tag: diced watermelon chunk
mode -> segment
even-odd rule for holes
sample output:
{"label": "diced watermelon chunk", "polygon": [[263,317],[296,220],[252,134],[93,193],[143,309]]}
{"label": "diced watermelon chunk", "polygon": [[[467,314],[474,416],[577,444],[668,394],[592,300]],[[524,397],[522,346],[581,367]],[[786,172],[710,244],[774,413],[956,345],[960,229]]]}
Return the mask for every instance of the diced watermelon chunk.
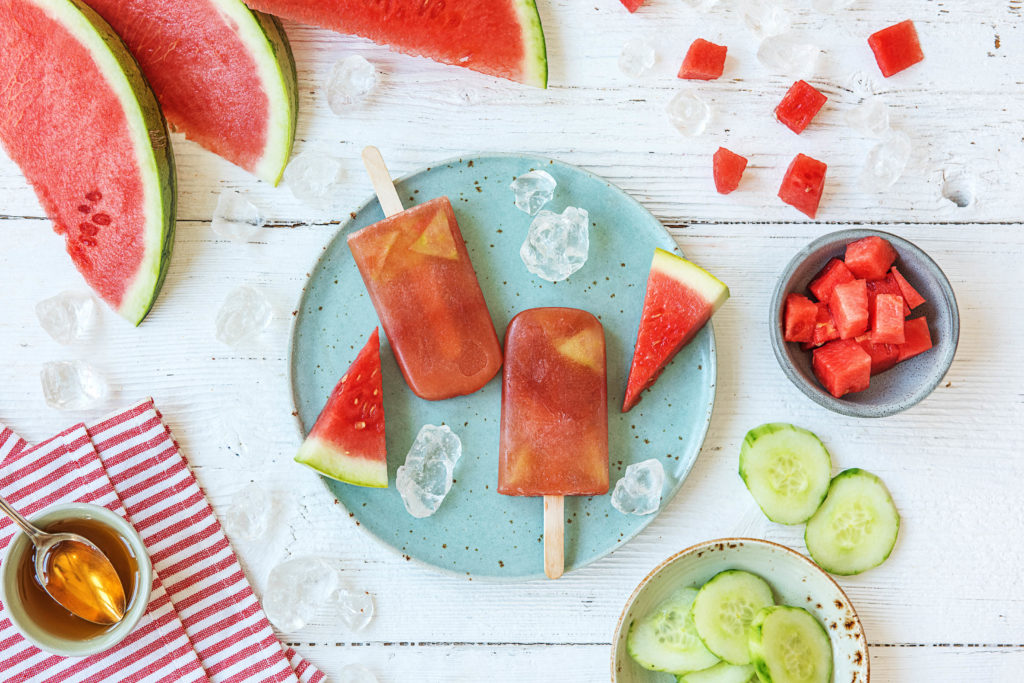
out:
{"label": "diced watermelon chunk", "polygon": [[787,170],[778,194],[780,198],[812,219],[815,218],[823,191],[827,165],[804,154],[798,154],[791,163]]}
{"label": "diced watermelon chunk", "polygon": [[925,303],[925,299],[904,277],[894,265],[889,273],[898,286],[908,308],[907,309],[908,315],[911,310]]}
{"label": "diced watermelon chunk", "polygon": [[816,304],[817,308],[817,314],[815,328],[812,341],[801,345],[804,350],[809,350],[821,346],[830,341],[839,339],[839,334],[827,305],[820,302]]}
{"label": "diced watermelon chunk", "polygon": [[879,294],[875,298],[871,327],[871,337],[873,342],[879,344],[901,344],[905,343],[904,330],[904,304],[902,296],[890,294]]}
{"label": "diced watermelon chunk", "polygon": [[905,342],[898,347],[899,352],[898,363],[920,354],[932,348],[932,343],[926,317],[921,317],[905,321]]}
{"label": "diced watermelon chunk", "polygon": [[844,262],[836,258],[832,258],[823,269],[809,285],[809,289],[818,301],[824,304],[828,303],[832,295],[832,291],[836,285],[854,281],[856,279]]}
{"label": "diced watermelon chunk", "polygon": [[639,7],[643,5],[646,0],[621,0],[622,4],[632,13],[636,11]]}
{"label": "diced watermelon chunk", "polygon": [[894,367],[898,361],[899,351],[897,346],[891,344],[879,343],[873,343],[870,333],[855,339],[869,355],[871,358],[871,375],[873,376]]}
{"label": "diced watermelon chunk", "polygon": [[836,285],[828,305],[841,339],[846,340],[852,339],[863,334],[868,330],[869,318],[867,288],[865,280],[855,280],[852,282]]}
{"label": "diced watermelon chunk", "polygon": [[788,342],[812,342],[818,313],[818,305],[802,295],[791,293],[786,296],[784,311],[784,340]]}
{"label": "diced watermelon chunk", "polygon": [[873,33],[868,39],[869,45],[874,53],[876,61],[884,76],[889,77],[906,69],[922,61],[924,56],[915,26],[910,19]]}
{"label": "diced watermelon chunk", "polygon": [[716,152],[713,158],[713,175],[717,191],[722,194],[729,194],[737,188],[748,163],[747,159],[721,146]]}
{"label": "diced watermelon chunk", "polygon": [[870,280],[880,280],[885,278],[890,268],[896,260],[897,252],[888,241],[876,235],[872,235],[847,244],[844,261],[855,277]]}
{"label": "diced watermelon chunk", "polygon": [[[900,296],[902,298],[902,292],[895,280],[889,273],[884,279],[880,280],[870,281],[867,283],[869,303],[869,328],[873,329],[874,325],[874,319],[875,299],[880,294],[888,294]],[[904,317],[910,314],[910,310],[904,299],[903,308]]]}
{"label": "diced watermelon chunk", "polygon": [[803,80],[799,80],[791,87],[775,110],[775,116],[779,121],[798,134],[802,133],[827,101],[827,97]]}
{"label": "diced watermelon chunk", "polygon": [[870,356],[859,343],[852,339],[833,341],[813,351],[812,362],[813,369],[816,376],[829,393],[838,398],[848,393],[862,391],[869,387],[872,361]]}
{"label": "diced watermelon chunk", "polygon": [[698,38],[690,46],[678,74],[680,79],[714,80],[723,76],[728,46],[723,46]]}

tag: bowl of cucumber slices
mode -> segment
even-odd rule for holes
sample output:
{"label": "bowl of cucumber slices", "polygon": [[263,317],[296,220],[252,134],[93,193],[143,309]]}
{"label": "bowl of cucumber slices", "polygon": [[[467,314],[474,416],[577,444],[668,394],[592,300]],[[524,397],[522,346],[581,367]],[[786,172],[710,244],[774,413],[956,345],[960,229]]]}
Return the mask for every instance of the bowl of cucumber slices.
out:
{"label": "bowl of cucumber slices", "polygon": [[652,571],[633,592],[626,604],[613,636],[612,679],[613,683],[816,683],[867,683],[870,679],[867,641],[862,625],[849,599],[831,576],[806,557],[782,545],[758,539],[726,538],[704,542],[673,555]]}

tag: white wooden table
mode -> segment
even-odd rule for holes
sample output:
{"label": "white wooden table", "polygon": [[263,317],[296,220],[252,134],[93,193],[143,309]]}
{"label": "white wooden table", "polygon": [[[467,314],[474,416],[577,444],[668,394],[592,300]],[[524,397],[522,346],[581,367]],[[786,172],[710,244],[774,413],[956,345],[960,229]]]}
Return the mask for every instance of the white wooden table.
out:
{"label": "white wooden table", "polygon": [[[841,579],[866,625],[875,681],[1024,681],[1024,518],[1020,480],[1024,470],[1024,366],[1019,359],[1024,323],[1021,187],[1024,182],[1024,90],[1021,86],[1024,4],[1019,0],[862,0],[835,16],[816,15],[799,2],[797,30],[828,49],[812,81],[830,102],[802,137],[780,127],[770,112],[792,80],[770,73],[754,59],[757,45],[728,0],[704,15],[675,0],[656,0],[632,17],[614,0],[538,0],[546,28],[552,78],[547,92],[392,53],[361,40],[287,24],[298,65],[301,96],[297,151],[317,147],[344,158],[348,175],[334,211],[314,211],[175,135],[179,185],[177,244],[159,305],[137,331],[104,310],[102,328],[91,342],[63,348],[41,331],[32,308],[37,300],[82,284],[24,180],[11,162],[0,155],[0,417],[32,441],[99,412],[67,414],[44,406],[37,371],[46,360],[87,358],[108,373],[119,387],[110,409],[153,394],[218,511],[250,480],[271,491],[281,505],[269,540],[236,546],[258,591],[274,563],[313,552],[339,561],[348,584],[374,593],[379,615],[365,632],[350,634],[326,614],[302,632],[281,635],[331,675],[351,661],[368,664],[383,681],[606,681],[612,631],[627,595],[650,569],[677,550],[707,538],[740,534],[764,537],[804,550],[800,531],[765,522],[735,472],[740,441],[748,428],[769,420],[793,421],[822,435],[838,468],[862,466],[884,477],[904,518],[899,543],[888,563],[859,577]],[[290,461],[297,444],[285,372],[289,326],[306,274],[342,219],[371,193],[357,153],[368,142],[380,146],[396,175],[463,152],[500,151],[539,153],[584,166],[622,186],[663,221],[687,253],[731,285],[733,297],[714,320],[720,357],[717,405],[704,449],[683,488],[648,529],[611,556],[556,582],[498,585],[447,577],[401,558],[359,531],[312,473]],[[956,361],[942,385],[918,407],[886,420],[860,420],[832,414],[809,401],[784,378],[769,348],[766,325],[769,294],[783,264],[811,238],[852,224],[888,228],[924,247],[948,273],[958,296],[963,329]],[[917,142],[912,166],[891,192],[876,196],[858,191],[855,178],[871,143],[844,126],[844,114],[869,89],[890,102],[894,123]],[[715,105],[716,115],[703,138],[684,139],[667,123],[663,106],[685,84],[674,77],[686,47],[697,36],[730,45],[726,77],[699,87]],[[242,282],[262,287],[278,309],[273,325],[256,344],[233,350],[213,340],[213,319],[226,291]],[[340,119],[327,110],[322,84],[335,59],[361,53],[380,67],[384,81],[370,102]],[[805,152],[830,164],[819,221],[811,222],[774,198],[782,173],[796,152]],[[864,40],[869,33],[906,18],[915,19],[927,57],[924,64],[888,80],[881,78]],[[208,222],[220,189],[238,188],[266,211],[273,225],[256,242],[243,246],[215,239]],[[740,191],[726,198],[713,193],[709,157],[720,143],[749,156],[752,163]],[[649,78],[630,82],[615,66],[622,44],[634,36],[647,36],[658,43],[660,62]]]}

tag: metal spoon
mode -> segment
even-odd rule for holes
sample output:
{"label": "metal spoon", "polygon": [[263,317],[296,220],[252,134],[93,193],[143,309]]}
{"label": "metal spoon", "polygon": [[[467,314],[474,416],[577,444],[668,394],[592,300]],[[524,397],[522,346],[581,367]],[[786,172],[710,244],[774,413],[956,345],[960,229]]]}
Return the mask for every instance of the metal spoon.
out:
{"label": "metal spoon", "polygon": [[112,564],[105,554],[89,540],[77,534],[65,533],[48,533],[39,529],[17,512],[7,501],[0,497],[0,509],[20,527],[35,547],[35,572],[38,582],[53,599],[75,615],[85,620],[102,625],[116,624],[125,616],[126,600],[123,585]]}

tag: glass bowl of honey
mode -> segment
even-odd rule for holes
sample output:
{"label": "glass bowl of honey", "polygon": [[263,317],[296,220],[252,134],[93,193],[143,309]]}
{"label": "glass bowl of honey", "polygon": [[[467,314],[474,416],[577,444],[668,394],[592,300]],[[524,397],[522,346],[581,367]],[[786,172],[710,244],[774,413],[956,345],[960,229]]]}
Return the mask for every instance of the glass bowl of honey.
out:
{"label": "glass bowl of honey", "polygon": [[110,649],[126,637],[135,627],[147,609],[153,578],[151,563],[141,538],[136,530],[122,517],[104,507],[83,503],[73,503],[53,506],[31,517],[30,521],[44,531],[74,533],[85,537],[98,547],[112,563],[122,584],[126,600],[125,615],[119,622],[111,625],[96,624],[77,617],[59,604],[42,588],[35,576],[34,547],[25,534],[19,532],[11,541],[0,569],[0,597],[13,624],[25,638],[42,650],[53,654],[76,657],[91,655]]}

